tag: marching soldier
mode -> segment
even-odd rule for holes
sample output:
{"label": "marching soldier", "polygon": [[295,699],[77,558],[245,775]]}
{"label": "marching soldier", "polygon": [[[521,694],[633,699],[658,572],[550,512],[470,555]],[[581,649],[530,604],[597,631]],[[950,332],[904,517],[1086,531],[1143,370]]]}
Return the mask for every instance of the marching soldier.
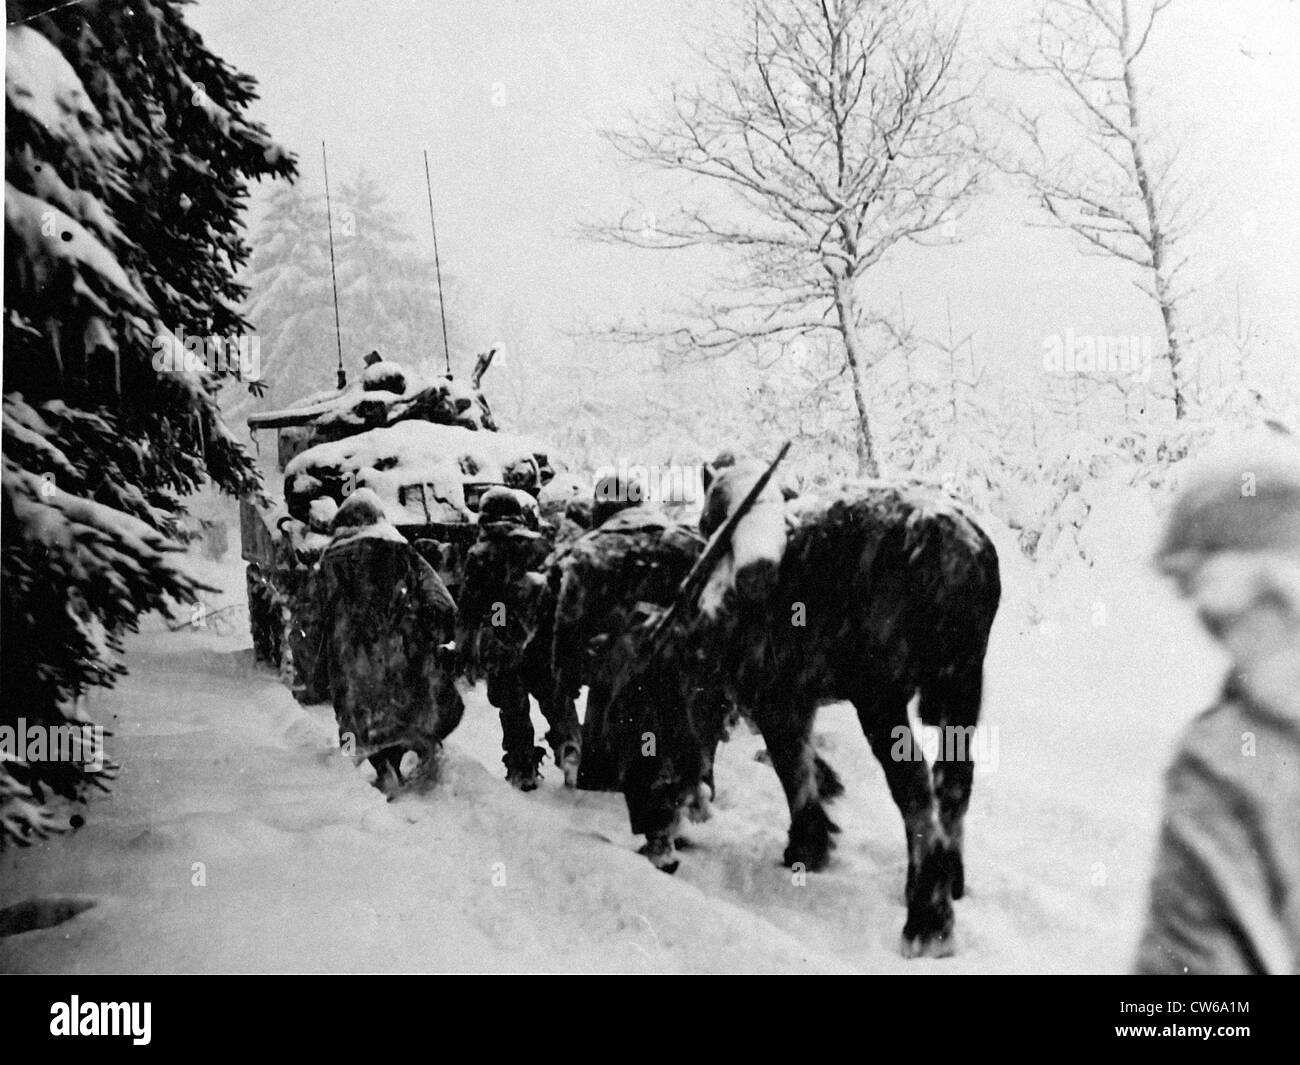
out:
{"label": "marching soldier", "polygon": [[317,616],[322,630],[321,651],[315,662],[316,682],[326,686],[333,700],[341,742],[357,762],[368,758],[378,774],[377,786],[389,793],[402,781],[401,760],[411,750],[426,762],[460,721],[464,706],[456,689],[447,645],[454,635],[456,605],[433,569],[385,518],[379,497],[364,487],[353,492],[334,515],[332,538],[321,559],[316,577]]}
{"label": "marching soldier", "polygon": [[654,507],[638,504],[639,493],[630,492],[611,478],[598,485],[593,512],[594,528],[571,544],[557,562],[553,663],[557,697],[574,698],[584,683],[588,688],[579,787],[592,790],[624,790],[634,832],[647,835],[646,855],[662,869],[674,869],[673,837],[683,804],[698,799],[698,784],[712,784],[712,754],[720,735],[696,736],[681,710],[686,696],[679,684],[683,671],[662,662],[652,675],[628,686],[614,708],[608,702],[620,679],[633,670],[642,648],[641,635],[656,616],[656,608],[669,606],[705,543],[694,530],[671,521]]}
{"label": "marching soldier", "polygon": [[572,699],[556,702],[550,678],[550,606],[544,573],[552,542],[538,528],[535,500],[523,489],[490,488],[480,502],[478,540],[468,553],[461,602],[458,645],[471,678],[486,675],[488,700],[499,710],[507,780],[520,791],[534,790],[539,782],[538,765],[545,751],[535,746],[529,698],[535,697],[550,726],[546,739],[568,785],[576,783],[580,749],[579,725]]}

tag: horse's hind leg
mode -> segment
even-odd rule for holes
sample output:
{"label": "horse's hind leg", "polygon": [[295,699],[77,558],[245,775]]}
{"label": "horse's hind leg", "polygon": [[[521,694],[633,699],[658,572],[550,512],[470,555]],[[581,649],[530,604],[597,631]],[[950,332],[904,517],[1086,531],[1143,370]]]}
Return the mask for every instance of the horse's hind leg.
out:
{"label": "horse's hind leg", "polygon": [[963,827],[973,785],[975,732],[982,696],[982,670],[978,668],[969,673],[930,684],[923,688],[920,711],[923,719],[941,726],[940,757],[935,761],[932,772],[939,813],[939,825],[951,856],[952,869],[952,897],[959,900],[964,894]]}
{"label": "horse's hind leg", "polygon": [[814,711],[811,707],[801,711],[765,709],[752,715],[761,732],[774,768],[785,792],[791,816],[788,844],[783,856],[786,866],[802,865],[806,871],[819,871],[827,865],[833,845],[833,834],[839,830],[826,814],[819,789],[817,762],[810,739]]}
{"label": "horse's hind leg", "polygon": [[908,868],[905,895],[909,910],[903,933],[903,951],[909,958],[925,954],[940,956],[951,952],[952,913],[951,898],[952,867],[940,828],[938,808],[930,772],[919,741],[907,718],[908,693],[903,689],[874,693],[854,700],[864,732],[875,755],[883,768],[890,791],[904,821],[907,842]]}

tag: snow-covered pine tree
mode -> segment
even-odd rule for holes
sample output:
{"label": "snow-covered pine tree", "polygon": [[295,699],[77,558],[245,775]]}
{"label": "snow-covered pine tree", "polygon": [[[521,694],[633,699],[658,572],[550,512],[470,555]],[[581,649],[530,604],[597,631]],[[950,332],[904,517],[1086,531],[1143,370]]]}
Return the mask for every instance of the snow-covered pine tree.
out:
{"label": "snow-covered pine tree", "polygon": [[[294,176],[295,163],[245,111],[255,97],[253,81],[208,51],[170,0],[135,0],[129,5],[7,4],[4,381],[0,622],[5,632],[5,673],[0,725],[54,728],[79,719],[81,696],[92,685],[111,685],[122,672],[122,641],[146,611],[195,600],[205,589],[176,565],[171,534],[184,497],[208,477],[228,491],[254,490],[258,485],[252,462],[223,424],[215,399],[221,371],[159,363],[160,336],[237,337],[248,329],[237,309],[244,295],[235,273],[248,256],[240,221],[249,178]],[[79,763],[23,760],[10,750],[0,768],[0,846],[56,828],[37,805],[47,790],[75,798],[91,779]]]}
{"label": "snow-covered pine tree", "polygon": [[[347,313],[343,323],[344,344],[362,352],[376,348],[414,366],[428,360],[442,365],[442,336],[433,259],[418,252],[415,225],[390,207],[383,187],[364,170],[340,191],[343,210],[352,213],[356,232],[337,243],[341,308]],[[469,372],[472,356],[451,333],[457,302],[451,300],[448,322],[450,352],[463,374]],[[450,296],[451,275],[443,264],[444,297]]]}
{"label": "snow-covered pine tree", "polygon": [[[430,361],[440,371],[443,365],[441,322],[433,260],[419,251],[416,225],[391,208],[381,184],[363,172],[333,193],[333,224],[344,366],[352,373],[368,351],[377,350],[386,358],[415,367]],[[252,269],[247,278],[250,296],[245,313],[260,331],[267,392],[260,409],[284,407],[308,392],[333,386],[336,355],[325,199],[294,187],[276,189],[253,241]],[[462,339],[455,285],[444,264],[443,282],[448,308],[448,329],[453,368],[465,375],[472,365],[471,351]]]}
{"label": "snow-covered pine tree", "polygon": [[300,184],[275,186],[266,205],[266,213],[253,237],[250,267],[244,278],[249,294],[245,312],[261,339],[264,393],[259,402],[233,393],[223,401],[223,409],[232,420],[254,408],[282,408],[303,393],[333,385],[336,350],[324,197],[312,195]]}

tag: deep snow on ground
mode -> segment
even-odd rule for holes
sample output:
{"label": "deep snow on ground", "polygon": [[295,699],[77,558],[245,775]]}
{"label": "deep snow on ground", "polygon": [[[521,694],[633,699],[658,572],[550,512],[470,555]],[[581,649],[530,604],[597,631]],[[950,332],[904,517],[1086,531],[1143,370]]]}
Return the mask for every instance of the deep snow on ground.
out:
{"label": "deep snow on ground", "polygon": [[[336,749],[330,708],[300,707],[270,673],[252,665],[246,626],[221,634],[211,626],[171,633],[155,618],[130,647],[131,674],[112,692],[95,694],[90,710],[116,733],[109,750],[123,765],[112,796],[93,798],[78,832],[0,856],[0,907],[35,897],[80,896],[97,904],[63,924],[0,939],[0,971],[655,971],[1093,972],[1126,970],[1137,933],[1158,819],[1160,776],[1180,727],[1212,699],[1224,664],[1169,591],[1144,570],[1150,528],[1117,525],[1105,574],[1081,564],[1060,575],[1030,614],[1025,601],[1035,575],[1002,537],[1005,594],[990,653],[980,764],[967,826],[968,897],[957,905],[958,953],[952,959],[905,961],[898,952],[905,862],[901,821],[849,706],[826,707],[818,720],[819,743],[848,786],[830,812],[842,829],[833,866],[801,883],[779,864],[788,819],[784,799],[757,737],[743,725],[720,753],[714,818],[686,830],[693,843],[675,876],[662,875],[637,855],[619,796],[565,791],[553,769],[539,792],[518,795],[502,779],[497,716],[478,688],[446,750],[439,783],[388,802]],[[242,570],[234,544],[225,563],[197,565],[228,590],[215,604],[243,601]]]}

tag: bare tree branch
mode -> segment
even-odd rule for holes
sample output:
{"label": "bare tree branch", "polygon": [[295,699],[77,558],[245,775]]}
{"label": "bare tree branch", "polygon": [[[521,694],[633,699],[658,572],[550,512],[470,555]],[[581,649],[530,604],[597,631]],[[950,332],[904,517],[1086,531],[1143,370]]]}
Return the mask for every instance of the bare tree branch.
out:
{"label": "bare tree branch", "polygon": [[675,357],[709,356],[785,343],[797,336],[829,331],[839,336],[858,411],[860,467],[878,473],[863,377],[875,360],[862,338],[883,319],[866,311],[858,288],[864,276],[900,243],[938,239],[979,188],[986,168],[978,152],[958,63],[960,26],[945,26],[924,0],[747,0],[733,37],[703,56],[713,81],[675,92],[661,117],[636,119],[605,137],[623,157],[653,169],[703,180],[706,196],[698,203],[682,202],[661,217],[649,212],[585,226],[580,231],[593,240],[659,251],[721,247],[737,257],[737,276],[721,293],[680,309],[667,323],[615,326],[603,335],[632,343],[652,343]]}
{"label": "bare tree branch", "polygon": [[1176,251],[1181,238],[1197,223],[1193,198],[1179,185],[1177,151],[1166,148],[1144,120],[1137,61],[1146,49],[1157,19],[1173,0],[1040,0],[1033,47],[1000,64],[1008,70],[1046,80],[1067,104],[1063,111],[1053,112],[1057,128],[1050,127],[1041,116],[1020,110],[1005,116],[1020,141],[1012,153],[1000,153],[995,161],[1004,171],[1029,183],[1052,225],[1074,234],[1086,252],[1113,258],[1138,269],[1134,284],[1154,302],[1164,325],[1176,417],[1183,418],[1188,410],[1183,368],[1185,332],[1179,311],[1188,291],[1174,283],[1188,260]]}

